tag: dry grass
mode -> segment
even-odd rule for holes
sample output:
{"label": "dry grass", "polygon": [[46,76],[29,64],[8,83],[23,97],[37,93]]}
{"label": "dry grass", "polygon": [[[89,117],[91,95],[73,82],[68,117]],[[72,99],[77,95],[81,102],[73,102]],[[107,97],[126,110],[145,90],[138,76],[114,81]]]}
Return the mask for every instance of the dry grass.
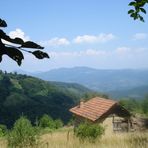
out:
{"label": "dry grass", "polygon": [[[146,132],[142,132],[124,133],[113,133],[112,130],[111,126],[108,126],[110,123],[110,121],[107,121],[108,124],[105,125],[106,127],[106,130],[105,135],[101,136],[103,137],[95,143],[91,143],[87,142],[82,143],[73,135],[73,131],[72,128],[63,128],[62,130],[51,133],[45,134],[41,136],[40,143],[38,147],[39,148],[148,148],[148,133]],[[0,139],[0,148],[7,148],[6,142],[4,139]]]}
{"label": "dry grass", "polygon": [[102,138],[95,143],[83,142],[85,143],[80,143],[78,139],[74,136],[72,131],[64,131],[62,132],[56,132],[51,134],[47,134],[43,135],[42,139],[42,143],[40,146],[40,148],[148,148],[148,134],[146,133],[114,133],[110,134],[106,133]]}
{"label": "dry grass", "polygon": [[[95,143],[84,142],[84,143],[79,142],[79,140],[74,136],[72,131],[70,130],[66,130],[62,131],[57,131],[53,133],[45,134],[41,137],[40,143],[38,147],[39,148],[148,148],[148,133],[115,133],[109,134],[107,133],[99,140]],[[0,148],[7,148],[6,140],[2,139],[0,141]]]}
{"label": "dry grass", "polygon": [[7,148],[7,143],[5,139],[4,138],[0,138],[0,148]]}
{"label": "dry grass", "polygon": [[109,118],[104,122],[103,126],[106,128],[105,135],[101,136],[103,137],[95,143],[91,143],[87,142],[81,143],[74,135],[72,129],[66,129],[62,131],[58,131],[51,134],[46,134],[42,136],[42,143],[40,146],[40,148],[148,148],[148,134],[147,132],[143,132],[123,133],[113,133],[112,128],[112,120],[113,119]]}

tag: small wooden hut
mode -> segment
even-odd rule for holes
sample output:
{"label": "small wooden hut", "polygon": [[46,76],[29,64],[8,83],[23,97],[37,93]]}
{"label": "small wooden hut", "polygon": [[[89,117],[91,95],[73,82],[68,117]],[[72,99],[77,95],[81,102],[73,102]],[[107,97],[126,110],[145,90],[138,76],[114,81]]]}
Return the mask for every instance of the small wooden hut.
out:
{"label": "small wooden hut", "polygon": [[99,97],[95,97],[85,102],[81,101],[80,100],[80,104],[70,109],[70,113],[71,112],[74,114],[75,118],[74,127],[78,126],[80,123],[88,121],[88,122],[93,123],[103,123],[106,119],[107,118],[112,118],[112,125],[109,125],[113,127],[113,131],[121,131],[125,130],[129,131],[132,127],[130,120],[131,115],[129,111],[128,111],[123,107],[116,101]]}

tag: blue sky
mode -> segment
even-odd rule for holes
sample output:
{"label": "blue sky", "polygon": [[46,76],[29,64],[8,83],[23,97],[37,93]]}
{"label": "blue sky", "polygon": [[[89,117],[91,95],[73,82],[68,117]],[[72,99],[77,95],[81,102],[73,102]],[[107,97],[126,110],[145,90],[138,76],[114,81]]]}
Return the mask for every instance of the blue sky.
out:
{"label": "blue sky", "polygon": [[[3,30],[12,37],[21,37],[25,40],[30,40],[38,42],[45,47],[45,51],[49,53],[51,59],[39,60],[35,59],[32,55],[24,53],[25,57],[21,67],[18,67],[16,63],[7,57],[3,56],[3,61],[0,65],[0,69],[9,71],[13,71],[17,69],[21,69],[27,71],[46,71],[55,68],[65,67],[86,66],[101,69],[112,69],[135,68],[148,68],[148,16],[144,15],[145,23],[138,21],[134,21],[128,16],[127,11],[131,8],[127,5],[131,0],[110,0],[106,1],[96,0],[34,0],[28,0],[24,1],[16,0],[10,1],[6,0],[1,2],[0,17],[7,21],[8,27]],[[145,8],[148,12],[148,7]]]}

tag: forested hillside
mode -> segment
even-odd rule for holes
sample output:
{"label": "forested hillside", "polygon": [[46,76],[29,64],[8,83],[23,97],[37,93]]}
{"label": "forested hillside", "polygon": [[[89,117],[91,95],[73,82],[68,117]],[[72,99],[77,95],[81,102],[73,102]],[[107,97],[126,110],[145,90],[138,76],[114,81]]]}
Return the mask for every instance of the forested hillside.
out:
{"label": "forested hillside", "polygon": [[1,124],[5,124],[10,127],[18,117],[22,115],[26,115],[33,123],[41,116],[46,113],[48,114],[55,119],[60,118],[65,122],[66,122],[70,119],[71,115],[68,110],[79,101],[80,98],[89,93],[92,92],[92,91],[80,85],[76,84],[71,84],[52,82],[47,82],[30,76],[24,75],[19,75],[15,73],[13,74],[0,71],[0,122]]}

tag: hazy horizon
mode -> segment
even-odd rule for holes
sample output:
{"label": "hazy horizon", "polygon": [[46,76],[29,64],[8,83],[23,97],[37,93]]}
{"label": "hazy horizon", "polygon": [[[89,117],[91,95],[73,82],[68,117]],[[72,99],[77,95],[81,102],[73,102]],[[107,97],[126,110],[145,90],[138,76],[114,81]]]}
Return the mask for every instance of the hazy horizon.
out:
{"label": "hazy horizon", "polygon": [[75,66],[73,67],[65,67],[53,68],[48,70],[40,71],[33,71],[29,70],[31,71],[21,69],[21,67],[17,69],[11,71],[5,70],[0,69],[0,70],[10,72],[16,72],[20,73],[18,72],[23,73],[23,72],[26,73],[40,73],[44,72],[42,73],[54,70],[66,69],[81,68],[85,68],[97,70],[148,70],[148,66],[147,68],[117,68],[115,69],[111,68],[113,69],[105,68],[107,69],[103,68],[97,68],[93,67],[81,66]]}

